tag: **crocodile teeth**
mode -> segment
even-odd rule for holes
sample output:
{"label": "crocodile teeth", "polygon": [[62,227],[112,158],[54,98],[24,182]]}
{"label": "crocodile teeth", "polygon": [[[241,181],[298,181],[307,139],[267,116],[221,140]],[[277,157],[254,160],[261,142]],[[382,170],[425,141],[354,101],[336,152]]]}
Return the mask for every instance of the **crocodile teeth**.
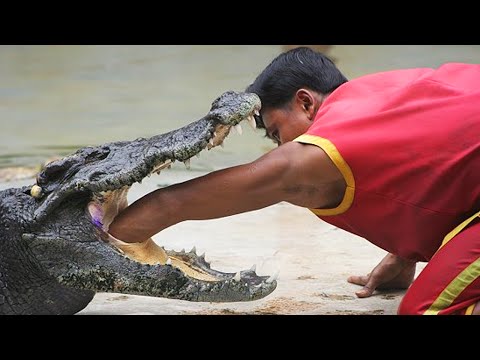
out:
{"label": "crocodile teeth", "polygon": [[167,261],[166,260],[166,265],[171,265],[172,263],[171,259],[169,257]]}
{"label": "crocodile teeth", "polygon": [[250,268],[250,272],[251,271],[255,272],[256,270],[256,264],[255,264]]}
{"label": "crocodile teeth", "polygon": [[256,128],[256,122],[253,116],[249,116],[247,119],[249,124],[252,128],[253,129],[255,130]]}
{"label": "crocodile teeth", "polygon": [[254,110],[254,114],[257,116],[260,116],[260,114],[258,110]]}
{"label": "crocodile teeth", "polygon": [[239,282],[241,280],[241,276],[240,272],[237,272],[233,278],[234,281]]}
{"label": "crocodile teeth", "polygon": [[191,166],[191,162],[190,159],[188,159],[185,161],[184,162],[185,167],[189,170]]}
{"label": "crocodile teeth", "polygon": [[209,141],[209,144],[212,146],[214,146],[214,142],[212,137]]}
{"label": "crocodile teeth", "polygon": [[277,279],[279,274],[279,271],[277,271],[274,275],[270,276],[266,281],[267,284],[271,283]]}
{"label": "crocodile teeth", "polygon": [[234,125],[233,127],[238,134],[241,135],[242,135],[243,131],[241,125],[239,124]]}
{"label": "crocodile teeth", "polygon": [[217,133],[215,132],[213,132],[213,137],[216,138],[217,137]]}

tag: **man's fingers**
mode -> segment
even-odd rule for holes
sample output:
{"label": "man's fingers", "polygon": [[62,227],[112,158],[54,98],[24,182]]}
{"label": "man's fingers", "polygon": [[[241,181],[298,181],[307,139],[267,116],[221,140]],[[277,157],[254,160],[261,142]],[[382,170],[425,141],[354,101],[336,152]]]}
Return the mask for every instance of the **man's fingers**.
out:
{"label": "man's fingers", "polygon": [[357,297],[361,298],[370,297],[373,293],[378,285],[375,280],[371,275],[368,281],[361,290],[356,292]]}
{"label": "man's fingers", "polygon": [[356,296],[360,298],[364,298],[369,297],[373,294],[373,290],[367,287],[364,287],[362,290],[355,292]]}
{"label": "man's fingers", "polygon": [[367,283],[369,279],[369,278],[368,274],[367,276],[352,276],[348,277],[347,281],[350,283],[362,286],[365,286]]}

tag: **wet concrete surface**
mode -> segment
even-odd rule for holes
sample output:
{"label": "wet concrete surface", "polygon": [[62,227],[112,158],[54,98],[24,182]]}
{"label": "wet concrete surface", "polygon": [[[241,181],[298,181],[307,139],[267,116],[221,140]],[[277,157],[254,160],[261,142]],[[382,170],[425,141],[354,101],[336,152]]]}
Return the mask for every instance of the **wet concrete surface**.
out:
{"label": "wet concrete surface", "polygon": [[[189,221],[175,225],[156,235],[153,240],[169,249],[189,249],[196,245],[198,253],[206,252],[206,257],[215,269],[232,272],[249,268],[257,263],[257,274],[270,275],[280,270],[277,289],[264,299],[242,303],[195,303],[184,301],[109,293],[98,293],[93,300],[80,314],[86,315],[129,314],[145,315],[150,314],[214,314],[218,315],[249,314],[299,314],[372,315],[395,314],[404,291],[380,292],[369,298],[357,299],[354,292],[360,287],[347,283],[346,278],[353,274],[367,274],[381,259],[386,253],[363,239],[333,227],[318,219],[307,210],[285,203],[281,203],[264,209],[221,219],[202,221]],[[190,179],[207,173],[200,171],[183,171],[182,164],[174,164],[173,168],[133,186],[128,197],[130,202],[160,187]],[[33,179],[0,184],[0,189],[31,184]],[[195,160],[191,159],[193,169]],[[424,263],[417,270],[423,269]]]}

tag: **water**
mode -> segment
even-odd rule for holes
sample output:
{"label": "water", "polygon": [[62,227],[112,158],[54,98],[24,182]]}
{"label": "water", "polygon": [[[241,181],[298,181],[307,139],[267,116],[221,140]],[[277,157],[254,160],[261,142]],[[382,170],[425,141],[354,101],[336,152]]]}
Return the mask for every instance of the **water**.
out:
{"label": "water", "polygon": [[[279,46],[250,47],[246,46],[5,46],[0,49],[0,119],[0,166],[27,165],[37,164],[48,157],[57,154],[67,154],[82,146],[146,137],[172,130],[204,116],[208,111],[213,100],[226,90],[243,90],[279,51]],[[231,140],[238,145],[248,141],[249,146],[241,146],[241,152],[233,151],[227,139],[226,149],[212,151],[206,155],[214,160],[212,165],[204,159],[203,165],[212,168],[234,160],[231,155],[238,152],[242,159],[253,158],[262,152],[262,146],[269,145],[265,140],[246,131],[246,137]],[[193,160],[192,166],[199,166],[202,162]]]}
{"label": "water", "polygon": [[[66,155],[83,146],[150,136],[180,127],[205,115],[214,99],[226,90],[243,90],[256,76],[281,50],[279,45],[233,46],[0,46],[0,167],[37,165],[52,155]],[[480,46],[343,46],[334,46],[330,55],[336,58],[337,66],[350,78],[377,71],[418,66],[436,66],[448,61],[480,63]],[[243,137],[231,135],[227,140],[225,149],[217,148],[192,161],[192,168],[207,171],[251,161],[275,146],[263,137],[263,131],[255,132],[245,128]]]}

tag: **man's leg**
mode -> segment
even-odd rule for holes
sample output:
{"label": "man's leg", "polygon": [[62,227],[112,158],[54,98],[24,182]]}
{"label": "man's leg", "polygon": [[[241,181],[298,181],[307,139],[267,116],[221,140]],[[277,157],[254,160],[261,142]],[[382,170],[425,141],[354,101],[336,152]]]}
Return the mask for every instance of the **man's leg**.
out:
{"label": "man's leg", "polygon": [[477,217],[462,230],[441,247],[408,290],[399,307],[398,314],[469,314],[480,311],[480,305],[476,306],[480,299],[480,218]]}

